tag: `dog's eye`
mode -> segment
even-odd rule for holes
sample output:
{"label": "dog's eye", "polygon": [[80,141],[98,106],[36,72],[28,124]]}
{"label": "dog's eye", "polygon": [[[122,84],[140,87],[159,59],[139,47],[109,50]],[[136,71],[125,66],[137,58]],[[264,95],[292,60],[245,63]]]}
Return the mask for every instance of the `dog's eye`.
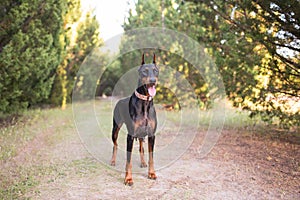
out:
{"label": "dog's eye", "polygon": [[157,74],[159,73],[159,70],[157,68],[153,68],[154,73]]}
{"label": "dog's eye", "polygon": [[143,73],[143,75],[147,76],[149,72],[149,69],[147,68],[145,68],[142,73]]}

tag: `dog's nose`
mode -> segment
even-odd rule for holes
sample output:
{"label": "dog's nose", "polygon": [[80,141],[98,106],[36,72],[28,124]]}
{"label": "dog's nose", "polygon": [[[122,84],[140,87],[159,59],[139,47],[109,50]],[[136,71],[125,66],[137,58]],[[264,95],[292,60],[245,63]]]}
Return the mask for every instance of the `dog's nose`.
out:
{"label": "dog's nose", "polygon": [[151,83],[156,83],[156,78],[150,78],[149,81]]}

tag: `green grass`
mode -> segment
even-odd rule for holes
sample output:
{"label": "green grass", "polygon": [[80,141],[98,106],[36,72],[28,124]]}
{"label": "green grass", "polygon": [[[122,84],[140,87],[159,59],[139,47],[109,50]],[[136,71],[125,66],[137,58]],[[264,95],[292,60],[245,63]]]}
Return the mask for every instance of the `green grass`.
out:
{"label": "green grass", "polygon": [[[0,128],[0,174],[1,178],[0,187],[0,199],[15,199],[26,198],[23,196],[29,192],[39,195],[39,191],[35,189],[43,180],[50,183],[59,179],[63,179],[67,176],[84,176],[90,173],[97,173],[103,166],[89,157],[82,158],[64,162],[57,160],[54,162],[45,162],[42,155],[40,158],[38,153],[31,156],[32,161],[27,161],[23,163],[15,161],[18,156],[33,140],[43,135],[44,142],[42,147],[47,151],[59,143],[63,143],[77,137],[71,105],[69,105],[65,111],[58,108],[41,110],[41,109],[32,110],[28,111],[11,123],[2,124]],[[169,120],[169,122],[179,125],[179,123],[186,128],[191,128],[191,124],[199,123],[201,128],[206,129],[211,123],[212,111],[203,111],[195,112],[187,109],[182,113],[178,111],[166,111],[157,109],[158,115]],[[250,119],[247,112],[239,111],[226,105],[226,118],[224,124],[225,129],[243,130],[249,128],[253,129],[264,125],[258,118]],[[112,113],[110,101],[97,101],[95,105],[95,114],[107,137],[110,138],[112,122]],[[88,103],[82,103],[78,106],[84,110]],[[196,112],[197,116],[193,116]]]}
{"label": "green grass", "polygon": [[10,122],[4,123],[0,129],[0,160],[6,160],[11,158],[15,156],[17,147],[20,146],[30,140],[35,136],[36,132],[32,131],[29,131],[29,127],[37,121],[40,117],[40,112],[41,111],[37,110],[35,111],[31,111],[27,112],[21,117],[14,119]]}
{"label": "green grass", "polygon": [[228,108],[226,111],[226,116],[224,126],[224,128],[229,129],[235,129],[254,128],[257,126],[264,125],[264,123],[260,121],[259,117],[250,118],[249,116],[249,112],[247,111],[242,111],[232,108]]}
{"label": "green grass", "polygon": [[233,130],[242,129],[254,129],[266,125],[265,123],[260,120],[259,116],[252,118],[249,117],[250,112],[232,108],[228,103],[225,107],[225,110],[218,110],[218,107],[215,111],[209,110],[200,110],[196,111],[194,110],[190,110],[187,108],[182,111],[184,112],[178,111],[170,111],[166,113],[168,120],[172,121],[178,125],[181,123],[181,125],[188,127],[191,125],[199,123],[199,129],[206,128],[212,123],[216,123],[223,126],[223,128],[228,129],[235,129]]}
{"label": "green grass", "polygon": [[13,168],[13,172],[16,177],[13,179],[7,175],[2,173],[1,174],[2,181],[0,191],[0,199],[18,199],[23,196],[26,191],[30,188],[31,188],[37,185],[38,181],[34,178],[33,171],[35,171],[35,169],[29,169],[18,167],[14,169]]}
{"label": "green grass", "polygon": [[[0,173],[1,178],[0,187],[0,199],[13,199],[20,198],[28,189],[38,185],[39,182],[37,177],[44,174],[48,174],[48,171],[53,171],[53,169],[57,167],[45,166],[41,163],[37,165],[30,163],[22,163],[22,161],[15,161],[20,153],[22,152],[28,143],[40,134],[49,131],[49,127],[53,127],[55,134],[51,135],[46,141],[48,146],[54,143],[66,136],[62,134],[68,125],[73,127],[68,115],[70,115],[70,108],[64,112],[60,109],[48,109],[42,110],[38,109],[25,112],[22,116],[8,123],[8,122],[1,124],[0,131],[0,166],[1,164]],[[60,126],[63,124],[58,124],[57,121],[63,122],[66,126]]]}

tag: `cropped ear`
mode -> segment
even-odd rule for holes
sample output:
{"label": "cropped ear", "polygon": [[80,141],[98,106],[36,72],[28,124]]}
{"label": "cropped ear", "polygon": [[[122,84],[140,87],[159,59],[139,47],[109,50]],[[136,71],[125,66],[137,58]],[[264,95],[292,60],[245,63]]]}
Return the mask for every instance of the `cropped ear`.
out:
{"label": "cropped ear", "polygon": [[142,61],[141,65],[145,64],[144,59],[144,52],[142,56]]}
{"label": "cropped ear", "polygon": [[153,57],[153,64],[157,63],[156,62],[156,57],[154,52]]}

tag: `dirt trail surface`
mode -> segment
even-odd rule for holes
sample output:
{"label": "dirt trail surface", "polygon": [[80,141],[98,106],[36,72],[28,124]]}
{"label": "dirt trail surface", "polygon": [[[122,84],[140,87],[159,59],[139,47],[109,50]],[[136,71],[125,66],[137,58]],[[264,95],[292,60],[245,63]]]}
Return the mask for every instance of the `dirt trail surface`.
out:
{"label": "dirt trail surface", "polygon": [[[147,168],[144,173],[134,174],[134,185],[130,187],[123,184],[124,173],[113,170],[97,161],[86,151],[73,127],[69,125],[70,121],[55,122],[49,122],[48,126],[25,145],[20,150],[18,155],[3,165],[2,172],[14,173],[13,168],[19,167],[26,169],[31,169],[36,184],[25,191],[19,198],[42,199],[300,199],[300,171],[299,167],[300,155],[299,138],[287,138],[258,136],[251,132],[245,131],[224,130],[213,150],[205,158],[199,158],[199,148],[205,133],[199,132],[192,144],[185,154],[171,165],[157,172],[158,177],[156,181],[147,179]],[[57,130],[58,125],[68,134],[63,135],[61,131]]]}

